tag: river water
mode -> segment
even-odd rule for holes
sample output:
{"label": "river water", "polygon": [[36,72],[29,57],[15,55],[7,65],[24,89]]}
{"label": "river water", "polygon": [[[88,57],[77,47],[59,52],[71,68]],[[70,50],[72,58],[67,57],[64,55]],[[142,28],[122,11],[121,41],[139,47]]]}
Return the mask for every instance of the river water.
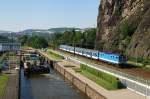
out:
{"label": "river water", "polygon": [[51,69],[51,73],[47,74],[37,75],[33,75],[28,78],[25,77],[23,72],[24,72],[22,68],[21,70],[21,80],[20,99],[89,99],[85,94],[81,92],[73,86],[67,81],[64,80],[62,76],[57,73],[56,71]]}

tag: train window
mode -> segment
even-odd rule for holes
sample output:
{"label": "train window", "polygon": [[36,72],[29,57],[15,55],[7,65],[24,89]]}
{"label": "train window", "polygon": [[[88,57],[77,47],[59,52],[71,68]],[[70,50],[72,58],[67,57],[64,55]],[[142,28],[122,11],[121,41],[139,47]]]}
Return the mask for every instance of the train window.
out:
{"label": "train window", "polygon": [[93,53],[94,56],[97,56],[97,53]]}

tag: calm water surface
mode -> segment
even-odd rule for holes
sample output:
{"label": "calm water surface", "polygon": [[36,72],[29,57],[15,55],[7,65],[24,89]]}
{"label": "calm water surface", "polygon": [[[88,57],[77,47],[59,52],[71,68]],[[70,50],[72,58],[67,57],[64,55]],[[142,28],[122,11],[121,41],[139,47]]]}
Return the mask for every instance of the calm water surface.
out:
{"label": "calm water surface", "polygon": [[69,83],[63,79],[63,77],[58,74],[58,73],[53,70],[52,69],[50,74],[37,75],[33,75],[29,78],[27,78],[24,76],[23,69],[21,69],[21,96],[20,94],[21,99],[90,99],[87,96],[75,88]]}

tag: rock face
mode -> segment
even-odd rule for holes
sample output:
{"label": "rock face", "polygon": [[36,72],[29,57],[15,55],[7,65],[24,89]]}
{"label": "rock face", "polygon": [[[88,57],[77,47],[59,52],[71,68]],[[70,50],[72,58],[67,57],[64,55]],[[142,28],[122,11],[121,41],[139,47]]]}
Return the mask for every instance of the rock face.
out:
{"label": "rock face", "polygon": [[114,51],[120,51],[128,55],[129,56],[136,57],[149,58],[150,60],[150,0],[101,0],[99,8],[99,14],[97,20],[97,30],[96,43],[95,47],[96,49]]}

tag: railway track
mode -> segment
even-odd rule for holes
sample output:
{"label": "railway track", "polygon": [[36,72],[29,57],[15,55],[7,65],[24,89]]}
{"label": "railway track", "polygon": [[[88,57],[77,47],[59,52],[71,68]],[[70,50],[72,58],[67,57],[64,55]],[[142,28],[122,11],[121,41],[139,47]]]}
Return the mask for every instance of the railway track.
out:
{"label": "railway track", "polygon": [[147,85],[150,85],[150,71],[146,71],[141,69],[142,68],[129,67],[131,68],[120,68],[117,66],[116,66],[102,62],[96,60],[92,60],[88,58],[82,56],[76,55],[75,56],[71,53],[68,53],[63,51],[59,51],[61,55],[63,53],[65,55],[76,59],[77,60],[81,60],[89,64],[93,65],[97,67],[99,67],[105,70],[107,70],[111,72],[116,73],[116,72],[121,75],[125,75],[124,76],[132,79],[136,81],[138,81]]}

